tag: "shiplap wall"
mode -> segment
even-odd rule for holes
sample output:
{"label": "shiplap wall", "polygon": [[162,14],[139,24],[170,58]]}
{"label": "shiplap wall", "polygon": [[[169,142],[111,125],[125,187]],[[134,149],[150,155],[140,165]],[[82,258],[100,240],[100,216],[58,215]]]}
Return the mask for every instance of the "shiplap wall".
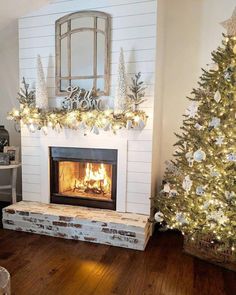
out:
{"label": "shiplap wall", "polygon": [[[109,13],[112,17],[112,43],[111,66],[111,82],[110,93],[112,98],[115,89],[117,66],[120,47],[124,48],[128,78],[140,71],[147,87],[146,94],[146,101],[142,107],[147,113],[149,117],[147,126],[142,132],[134,131],[122,132],[115,136],[121,136],[127,138],[128,142],[128,158],[127,169],[128,173],[127,186],[127,202],[126,211],[149,214],[150,207],[152,156],[153,118],[156,44],[156,29],[157,7],[156,0],[54,0],[52,3],[24,17],[19,20],[19,46],[20,68],[20,78],[25,77],[29,83],[34,84],[36,77],[36,58],[39,53],[41,55],[47,83],[51,106],[58,106],[60,99],[55,96],[55,21],[62,16],[76,11],[85,10],[97,10]],[[23,189],[23,199],[28,200],[36,200],[40,201],[40,135],[40,131],[34,134],[30,133],[24,128],[22,132]]]}

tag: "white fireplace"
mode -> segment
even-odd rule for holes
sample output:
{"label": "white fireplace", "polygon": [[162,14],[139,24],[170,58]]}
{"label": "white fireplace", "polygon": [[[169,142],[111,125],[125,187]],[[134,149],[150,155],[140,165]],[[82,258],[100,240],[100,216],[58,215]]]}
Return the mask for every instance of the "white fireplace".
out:
{"label": "white fireplace", "polygon": [[22,141],[23,197],[23,201],[38,201],[46,204],[50,203],[50,147],[84,148],[105,149],[117,150],[117,181],[116,204],[116,211],[138,213],[150,215],[150,201],[152,185],[151,179],[152,141],[147,139],[147,131],[121,131],[115,134],[104,132],[98,135],[89,133],[85,136],[83,132],[72,130],[63,130],[59,133],[53,130],[49,130],[49,132],[46,136],[42,131],[38,131],[31,133],[25,126],[22,130]]}

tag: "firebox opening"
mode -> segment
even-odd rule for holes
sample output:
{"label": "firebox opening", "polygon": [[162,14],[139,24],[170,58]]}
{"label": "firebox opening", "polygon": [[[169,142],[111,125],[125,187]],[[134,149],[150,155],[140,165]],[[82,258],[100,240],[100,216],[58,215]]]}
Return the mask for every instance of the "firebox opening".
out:
{"label": "firebox opening", "polygon": [[57,147],[50,147],[50,185],[51,203],[74,205],[104,209],[116,210],[117,178],[117,161],[118,155],[117,150],[109,149],[83,148]]}
{"label": "firebox opening", "polygon": [[59,194],[72,197],[91,198],[101,200],[111,200],[112,192],[112,165],[103,163],[84,162],[80,162],[60,161],[59,164]]}

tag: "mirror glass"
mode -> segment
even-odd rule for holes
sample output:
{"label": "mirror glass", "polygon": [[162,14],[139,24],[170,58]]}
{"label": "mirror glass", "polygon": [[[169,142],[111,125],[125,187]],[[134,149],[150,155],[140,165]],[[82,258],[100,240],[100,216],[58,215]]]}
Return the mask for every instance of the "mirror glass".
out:
{"label": "mirror glass", "polygon": [[91,31],[82,31],[71,35],[71,75],[74,76],[92,76],[93,74],[93,60],[94,44],[93,46],[94,40],[94,33]]}
{"label": "mirror glass", "polygon": [[63,23],[61,26],[61,35],[65,34],[66,32],[67,34],[68,27],[68,23],[66,22],[67,23]]}
{"label": "mirror glass", "polygon": [[97,28],[100,30],[105,31],[105,29],[106,23],[104,19],[100,18],[98,18],[97,21]]}
{"label": "mirror glass", "polygon": [[72,19],[71,22],[71,27],[72,31],[73,29],[88,28],[93,28],[94,26],[94,19],[91,17],[77,17],[79,18]]}
{"label": "mirror glass", "polygon": [[64,77],[68,76],[69,72],[68,74],[68,63],[67,58],[68,54],[67,50],[68,48],[67,43],[68,41],[66,36],[65,38],[61,39],[61,76]]}
{"label": "mirror glass", "polygon": [[78,80],[71,80],[71,85],[75,87],[75,86],[79,86],[80,88],[87,89],[85,90],[91,89],[93,88],[93,84],[94,80],[92,79],[82,79]]}
{"label": "mirror glass", "polygon": [[98,75],[103,75],[105,70],[105,58],[104,60],[105,54],[105,35],[99,32],[97,34],[97,69]]}

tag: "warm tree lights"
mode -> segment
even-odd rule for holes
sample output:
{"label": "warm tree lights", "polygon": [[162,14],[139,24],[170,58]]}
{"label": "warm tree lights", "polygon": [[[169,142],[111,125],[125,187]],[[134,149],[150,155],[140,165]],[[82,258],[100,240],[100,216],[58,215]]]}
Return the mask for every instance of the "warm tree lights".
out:
{"label": "warm tree lights", "polygon": [[168,165],[165,177],[165,185],[156,203],[158,211],[155,217],[157,221],[166,224],[170,228],[178,229],[193,240],[200,235],[210,236],[212,244],[217,244],[222,251],[234,251],[236,247],[236,124],[236,36],[229,35],[223,39],[222,46],[212,53],[213,63],[208,70],[204,70],[199,83],[199,88],[193,90],[192,102],[186,112],[181,135],[177,135],[178,139],[176,145],[175,159]]}

